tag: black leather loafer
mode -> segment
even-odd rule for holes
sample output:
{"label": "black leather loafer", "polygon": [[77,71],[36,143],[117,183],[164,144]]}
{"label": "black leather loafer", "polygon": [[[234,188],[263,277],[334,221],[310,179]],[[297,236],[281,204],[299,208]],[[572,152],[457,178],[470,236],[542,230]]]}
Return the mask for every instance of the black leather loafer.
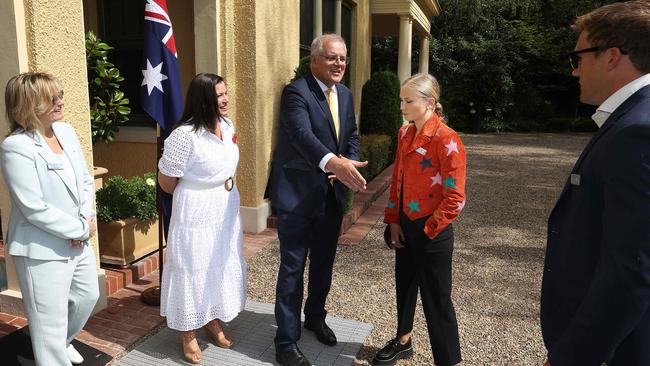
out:
{"label": "black leather loafer", "polygon": [[318,340],[322,343],[329,346],[333,346],[337,344],[337,340],[335,335],[332,329],[326,324],[324,320],[308,321],[306,320],[304,324],[305,329],[310,330],[314,332]]}
{"label": "black leather loafer", "polygon": [[377,366],[391,366],[395,364],[398,360],[403,359],[411,358],[413,354],[411,339],[404,345],[400,343],[399,339],[396,338],[389,341],[382,349],[378,351],[373,360],[373,364]]}
{"label": "black leather loafer", "polygon": [[312,364],[297,347],[283,352],[276,352],[276,360],[283,366],[311,366]]}

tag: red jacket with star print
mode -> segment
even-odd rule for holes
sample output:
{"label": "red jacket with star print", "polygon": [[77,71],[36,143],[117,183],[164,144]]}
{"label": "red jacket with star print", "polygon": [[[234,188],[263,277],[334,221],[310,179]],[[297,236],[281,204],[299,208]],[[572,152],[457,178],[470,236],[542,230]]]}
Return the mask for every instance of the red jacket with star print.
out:
{"label": "red jacket with star print", "polygon": [[385,211],[384,223],[399,223],[399,198],[403,197],[403,211],[412,220],[432,215],[426,222],[424,230],[426,235],[432,239],[457,217],[464,207],[465,203],[466,156],[465,149],[457,133],[443,122],[435,113],[424,125],[417,137],[415,124],[411,123],[402,127],[398,134],[398,143],[390,191],[389,203]]}

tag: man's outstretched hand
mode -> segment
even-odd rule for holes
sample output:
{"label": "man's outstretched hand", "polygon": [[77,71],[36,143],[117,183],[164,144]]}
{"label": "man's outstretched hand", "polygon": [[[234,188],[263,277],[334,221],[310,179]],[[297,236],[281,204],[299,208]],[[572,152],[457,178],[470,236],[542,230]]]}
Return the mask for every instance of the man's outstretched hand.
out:
{"label": "man's outstretched hand", "polygon": [[365,166],[369,163],[367,161],[361,162],[349,159],[340,155],[331,158],[325,166],[326,170],[332,173],[335,177],[329,176],[339,180],[350,189],[356,192],[366,190],[366,181],[357,169]]}

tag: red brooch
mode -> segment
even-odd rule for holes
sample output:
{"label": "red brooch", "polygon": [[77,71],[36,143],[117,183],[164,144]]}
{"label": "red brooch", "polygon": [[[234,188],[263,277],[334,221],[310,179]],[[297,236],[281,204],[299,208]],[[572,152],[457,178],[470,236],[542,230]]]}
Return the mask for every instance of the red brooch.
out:
{"label": "red brooch", "polygon": [[238,134],[234,133],[232,139],[233,143],[236,144],[237,144],[237,135]]}

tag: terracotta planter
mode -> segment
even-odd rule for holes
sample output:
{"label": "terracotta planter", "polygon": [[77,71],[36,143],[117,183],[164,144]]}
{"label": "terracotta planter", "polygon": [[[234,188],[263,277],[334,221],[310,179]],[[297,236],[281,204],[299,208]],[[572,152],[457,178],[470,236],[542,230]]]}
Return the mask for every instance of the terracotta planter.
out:
{"label": "terracotta planter", "polygon": [[158,219],[143,221],[135,219],[126,219],[105,223],[98,223],[98,232],[100,259],[102,263],[117,265],[126,266],[158,250]]}

